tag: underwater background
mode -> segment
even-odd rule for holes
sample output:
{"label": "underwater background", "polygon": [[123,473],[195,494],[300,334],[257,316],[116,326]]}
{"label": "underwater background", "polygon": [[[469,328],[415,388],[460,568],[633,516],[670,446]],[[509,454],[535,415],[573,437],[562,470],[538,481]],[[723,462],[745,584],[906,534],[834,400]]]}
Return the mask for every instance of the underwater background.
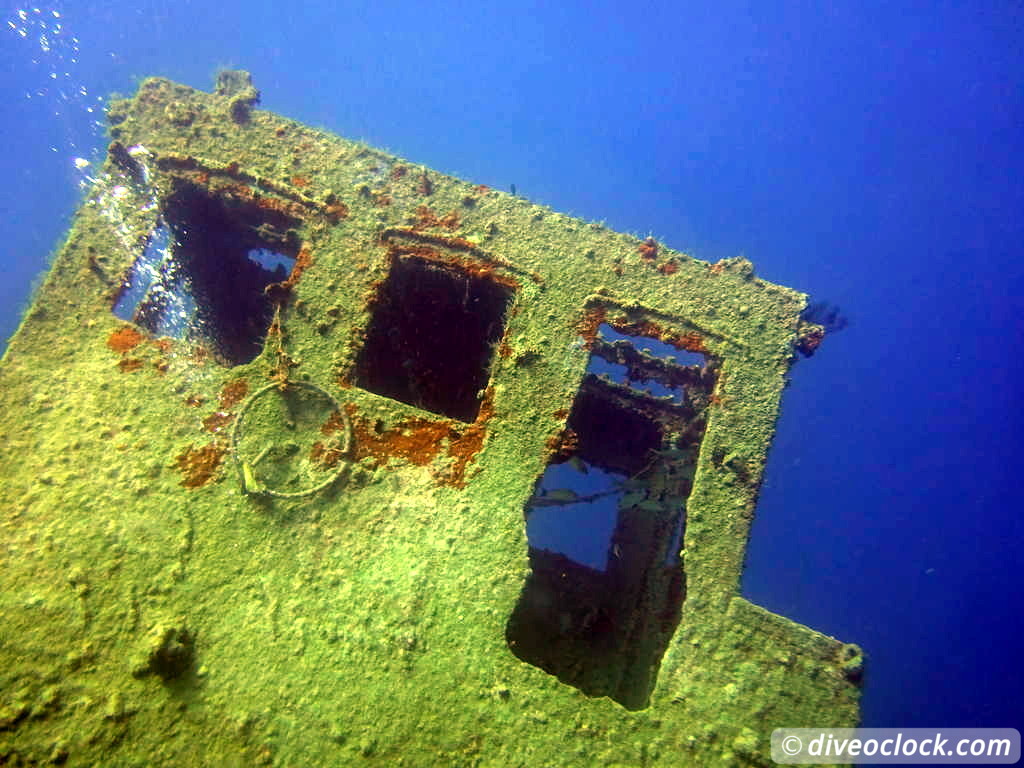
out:
{"label": "underwater background", "polygon": [[[554,209],[660,241],[707,261],[744,254],[760,276],[837,305],[850,324],[793,367],[751,537],[742,593],[756,604],[866,649],[868,661],[862,712],[865,726],[1022,727],[1024,484],[1020,480],[1024,319],[1024,8],[1015,2],[557,3],[361,3],[113,2],[5,5],[0,33],[0,103],[5,151],[1,153],[0,335],[9,338],[104,149],[103,104],[112,91],[130,96],[141,78],[156,74],[208,91],[218,68],[248,68],[262,94],[262,107],[484,185],[517,193]],[[601,551],[607,541],[573,528],[580,550]]]}

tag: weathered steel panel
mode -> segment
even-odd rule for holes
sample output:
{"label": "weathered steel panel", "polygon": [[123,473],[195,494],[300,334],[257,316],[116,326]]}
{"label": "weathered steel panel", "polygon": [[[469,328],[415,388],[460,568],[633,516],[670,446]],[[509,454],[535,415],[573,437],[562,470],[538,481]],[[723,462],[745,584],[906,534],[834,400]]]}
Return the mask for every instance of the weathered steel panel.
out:
{"label": "weathered steel panel", "polygon": [[[861,651],[751,605],[737,595],[743,555],[785,379],[796,349],[814,350],[823,329],[800,320],[806,296],[759,279],[743,258],[704,263],[655,241],[623,235],[255,109],[258,95],[245,73],[224,73],[212,95],[159,79],[145,80],[133,98],[110,104],[110,154],[0,365],[0,552],[0,755],[14,764],[65,761],[70,765],[765,765],[773,727],[802,725],[849,726],[857,724]],[[568,492],[536,493],[546,466],[568,461],[617,476],[618,520],[604,571],[526,545],[524,510],[589,502]],[[637,349],[645,337],[700,355],[698,364],[666,361]],[[624,384],[586,373],[592,355],[629,372]],[[678,394],[676,399],[642,392],[649,380]],[[614,342],[598,334],[602,326],[629,337]]]}

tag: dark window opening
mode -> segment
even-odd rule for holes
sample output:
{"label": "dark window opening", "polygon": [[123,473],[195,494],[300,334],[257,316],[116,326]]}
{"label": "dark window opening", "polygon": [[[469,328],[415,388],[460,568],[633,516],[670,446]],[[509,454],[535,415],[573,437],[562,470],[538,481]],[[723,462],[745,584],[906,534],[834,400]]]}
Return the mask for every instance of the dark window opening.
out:
{"label": "dark window opening", "polygon": [[131,268],[113,310],[117,316],[136,323],[154,335],[188,339],[209,346],[216,359],[229,366],[250,362],[259,354],[274,313],[274,304],[264,291],[270,284],[285,281],[295,263],[300,243],[294,230],[301,222],[282,213],[244,201],[218,197],[200,188],[183,182],[164,204],[161,223],[154,231],[144,251]]}
{"label": "dark window opening", "polygon": [[593,345],[588,370],[573,403],[560,444],[525,509],[532,571],[507,626],[507,640],[516,656],[545,670],[592,696],[608,696],[631,710],[647,706],[662,655],[678,623],[686,589],[679,553],[685,533],[686,502],[690,493],[718,367],[701,354],[699,362],[654,339],[624,336],[603,325]]}
{"label": "dark window opening", "polygon": [[355,379],[358,386],[375,393],[445,416],[467,422],[476,420],[489,377],[494,348],[502,336],[505,314],[511,295],[508,289],[493,280],[419,258],[394,259],[387,279],[379,286],[364,346],[356,362]]}

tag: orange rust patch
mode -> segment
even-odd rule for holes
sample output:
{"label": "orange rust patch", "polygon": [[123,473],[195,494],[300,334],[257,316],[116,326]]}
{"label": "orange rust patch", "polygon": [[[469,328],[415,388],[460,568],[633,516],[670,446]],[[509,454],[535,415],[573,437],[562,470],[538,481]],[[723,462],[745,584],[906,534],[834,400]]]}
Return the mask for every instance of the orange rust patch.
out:
{"label": "orange rust patch", "polygon": [[[391,260],[404,256],[415,256],[432,262],[445,264],[458,270],[464,274],[474,277],[484,278],[513,289],[519,289],[519,283],[514,278],[498,273],[492,265],[481,263],[475,260],[464,259],[453,253],[443,253],[424,245],[407,245],[391,244],[388,248],[388,255]],[[454,240],[451,238],[438,238],[442,240]]]}
{"label": "orange rust patch", "polygon": [[825,330],[820,328],[816,328],[801,336],[796,343],[796,347],[805,357],[809,357],[813,355],[821,345],[825,336]]}
{"label": "orange rust patch", "polygon": [[407,167],[400,165],[396,165],[391,169],[390,176],[391,180],[397,180],[405,176],[407,172]]}
{"label": "orange rust patch", "polygon": [[219,432],[233,421],[234,415],[225,411],[216,411],[203,419],[204,428],[208,431],[215,434]]}
{"label": "orange rust patch", "polygon": [[176,458],[175,465],[184,476],[181,485],[188,488],[196,488],[205,485],[216,477],[227,448],[215,442],[196,449],[191,445]]}
{"label": "orange rust patch", "polygon": [[600,325],[605,322],[621,333],[630,336],[653,338],[680,349],[700,353],[708,353],[703,338],[698,332],[676,332],[664,329],[658,324],[648,320],[626,321],[607,318],[607,309],[600,305],[587,308],[583,317],[576,325],[576,329],[588,347],[592,346]]}
{"label": "orange rust patch", "polygon": [[297,255],[291,271],[287,279],[281,282],[268,284],[263,291],[273,300],[282,301],[288,296],[303,274],[313,263],[311,245],[307,242],[303,242]]}
{"label": "orange rust patch", "polygon": [[354,405],[348,403],[346,407],[352,421],[355,440],[355,460],[359,460],[368,457],[373,457],[377,466],[384,465],[391,457],[400,458],[419,466],[427,465],[436,458],[440,451],[442,440],[452,434],[449,422],[433,422],[425,419],[413,418],[398,422],[393,429],[386,431],[377,431],[369,422],[358,415]]}
{"label": "orange rust patch", "polygon": [[559,434],[551,436],[546,442],[546,446],[552,462],[557,463],[561,463],[566,461],[578,452],[579,446],[579,439],[577,433],[566,426]]}
{"label": "orange rust patch", "polygon": [[248,385],[247,380],[240,378],[232,381],[226,384],[218,395],[218,400],[222,410],[227,410],[233,407],[243,400],[248,393]]}
{"label": "orange rust patch", "polygon": [[[476,420],[468,425],[446,420],[434,421],[418,418],[411,418],[400,421],[392,429],[383,431],[361,416],[352,403],[345,406],[352,422],[356,461],[370,457],[376,466],[383,466],[390,458],[399,458],[418,466],[427,466],[437,458],[445,446],[447,455],[454,461],[446,471],[433,473],[438,483],[464,488],[467,467],[481,450],[487,432],[487,423],[493,415],[493,390],[488,388]],[[323,431],[338,428],[333,418],[323,427]]]}
{"label": "orange rust patch", "polygon": [[126,358],[119,361],[118,366],[120,370],[124,373],[136,371],[142,368],[143,364],[142,360],[135,358]]}
{"label": "orange rust patch", "polygon": [[[306,220],[311,213],[320,211],[332,225],[349,216],[348,207],[333,196],[321,204],[298,193],[295,188],[304,189],[311,185],[309,177],[297,174],[289,178],[286,184],[244,173],[236,160],[221,168],[206,167],[195,158],[170,155],[160,159],[158,163],[162,169],[173,168],[176,176],[207,188],[218,196],[253,205],[261,209],[273,211],[298,220]],[[304,151],[311,151],[313,147],[309,142],[304,142],[300,148]],[[292,161],[296,166],[301,163],[296,156]]]}
{"label": "orange rust patch", "polygon": [[485,194],[490,191],[490,187],[484,184],[479,184],[474,187],[474,191],[480,194]]}
{"label": "orange rust patch", "polygon": [[648,237],[639,245],[637,250],[644,259],[651,260],[656,260],[658,253],[658,246],[653,237]]}
{"label": "orange rust patch", "polygon": [[322,434],[329,435],[343,430],[345,426],[345,422],[339,411],[333,411],[324,424],[322,425],[320,430]]}
{"label": "orange rust patch", "polygon": [[205,402],[205,398],[199,395],[192,395],[185,399],[185,405],[191,407],[199,407]]}
{"label": "orange rust patch", "polygon": [[671,259],[658,265],[657,270],[662,274],[675,274],[679,269],[678,263],[673,259]]}
{"label": "orange rust patch", "polygon": [[454,211],[452,211],[442,217],[438,217],[427,205],[420,205],[416,210],[417,220],[412,229],[419,231],[426,228],[435,227],[442,227],[449,230],[454,230],[458,228],[460,221],[458,214]]}
{"label": "orange rust patch", "polygon": [[609,321],[610,325],[618,331],[628,336],[638,336],[657,339],[677,348],[693,352],[706,353],[703,337],[695,332],[677,333],[664,330],[659,324],[646,320],[631,322],[619,322]]}
{"label": "orange rust patch", "polygon": [[341,450],[334,446],[330,447],[326,447],[322,442],[318,441],[311,446],[310,456],[311,460],[319,466],[326,469],[335,467],[343,455]]}
{"label": "orange rust patch", "polygon": [[[244,183],[232,182],[216,186],[215,191],[220,195],[234,198],[256,206],[261,209],[268,210],[292,218],[302,220],[307,216],[307,208],[298,202],[281,199],[275,196],[260,194]],[[228,175],[236,176],[238,172],[237,163],[232,163],[225,170]]]}
{"label": "orange rust patch", "polygon": [[605,320],[607,313],[605,306],[597,305],[586,310],[583,317],[576,325],[576,330],[583,339],[588,348],[591,347],[596,339],[599,327]]}
{"label": "orange rust patch", "polygon": [[393,237],[411,237],[417,240],[457,251],[469,252],[482,258],[486,258],[484,252],[475,244],[463,238],[443,236],[445,235],[423,233],[413,228],[388,228],[381,233],[381,240],[386,243]]}
{"label": "orange rust patch", "polygon": [[312,265],[312,251],[309,242],[304,242],[301,247],[291,272],[287,281],[292,285],[296,283],[306,269]]}
{"label": "orange rust patch", "polygon": [[132,326],[125,325],[112,332],[108,338],[106,344],[111,349],[120,353],[124,353],[132,349],[142,343],[146,338]]}

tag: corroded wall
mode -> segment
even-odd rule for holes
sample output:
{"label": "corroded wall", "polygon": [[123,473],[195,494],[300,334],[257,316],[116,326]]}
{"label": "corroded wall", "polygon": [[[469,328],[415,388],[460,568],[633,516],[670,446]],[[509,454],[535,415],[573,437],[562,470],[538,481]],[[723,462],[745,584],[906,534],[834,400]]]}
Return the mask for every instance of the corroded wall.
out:
{"label": "corroded wall", "polygon": [[[772,728],[797,725],[852,726],[858,721],[860,651],[751,605],[737,595],[744,549],[787,369],[797,348],[814,349],[822,329],[800,321],[804,295],[760,280],[742,258],[712,264],[416,165],[254,108],[258,96],[244,74],[227,73],[211,95],[155,78],[109,109],[112,142],[107,160],[0,366],[0,761],[78,765],[395,765],[418,766],[765,765]],[[585,372],[591,353],[613,354],[597,335],[601,326],[701,354],[705,365],[688,371],[616,351],[639,375],[672,380],[689,394],[676,410],[613,391],[619,413],[633,413],[661,443],[634,466],[613,552],[629,564],[665,551],[664,524],[685,505],[685,534],[669,572],[660,558],[601,576],[527,547],[523,513],[548,462],[571,459],[585,414],[573,409],[580,391],[604,392]],[[524,614],[541,629],[511,623],[526,584],[561,579],[598,600],[591,610],[560,609],[556,599]],[[174,244],[174,258],[154,267],[158,279],[124,320],[115,314],[161,226]],[[590,435],[584,457],[610,463],[618,445]],[[622,598],[611,610],[599,605],[603,580],[617,580]],[[284,257],[290,267],[259,268],[247,255],[262,250]],[[189,285],[197,308],[176,306],[175,280]],[[542,650],[516,648],[520,636]]]}

